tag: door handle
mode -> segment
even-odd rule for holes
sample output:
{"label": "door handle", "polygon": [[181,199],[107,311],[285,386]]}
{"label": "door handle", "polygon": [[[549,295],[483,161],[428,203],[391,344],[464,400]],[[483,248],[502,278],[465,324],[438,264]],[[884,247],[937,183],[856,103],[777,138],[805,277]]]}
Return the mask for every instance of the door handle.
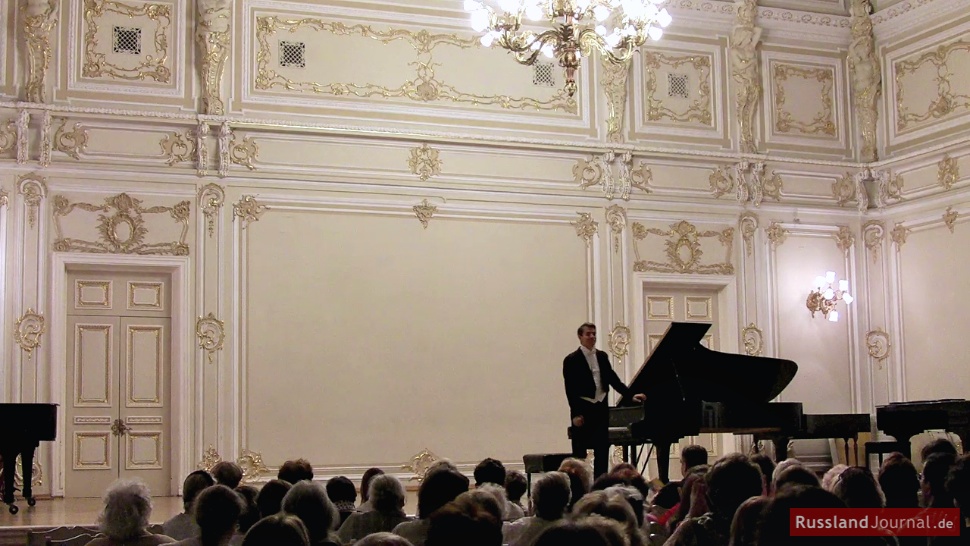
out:
{"label": "door handle", "polygon": [[119,418],[120,419],[115,419],[111,427],[111,431],[114,436],[118,436],[126,434],[130,429],[123,420]]}

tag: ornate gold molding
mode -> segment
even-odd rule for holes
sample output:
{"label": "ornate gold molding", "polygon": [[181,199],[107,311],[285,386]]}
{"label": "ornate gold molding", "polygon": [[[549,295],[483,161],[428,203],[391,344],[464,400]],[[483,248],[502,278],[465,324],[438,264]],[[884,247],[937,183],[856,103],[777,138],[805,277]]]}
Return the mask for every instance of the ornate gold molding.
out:
{"label": "ornate gold molding", "polygon": [[[681,123],[696,122],[709,126],[712,124],[711,100],[711,57],[697,54],[674,56],[647,50],[642,50],[643,61],[644,65],[646,114],[648,121],[659,121],[665,119]],[[695,70],[698,76],[698,98],[690,103],[686,110],[680,112],[676,112],[664,105],[664,101],[656,98],[657,86],[657,73],[663,65],[676,69],[685,65],[689,65]]]}
{"label": "ornate gold molding", "polygon": [[[380,32],[367,25],[350,25],[340,22],[330,22],[312,18],[286,19],[275,16],[261,16],[256,18],[256,39],[258,43],[254,87],[259,90],[278,89],[336,96],[399,98],[420,102],[442,101],[478,105],[494,105],[506,109],[560,110],[574,114],[578,111],[577,102],[562,89],[548,100],[502,95],[483,95],[464,92],[452,85],[438,79],[433,68],[439,64],[433,59],[433,50],[441,44],[467,49],[480,46],[479,40],[462,38],[455,34],[433,34],[425,30],[415,32],[407,29],[395,28]],[[415,68],[416,76],[395,88],[369,83],[327,83],[291,80],[272,69],[275,64],[273,53],[278,43],[274,38],[278,33],[294,33],[305,29],[328,33],[338,36],[356,36],[373,39],[387,44],[397,40],[406,40],[415,50],[418,58],[409,64]]]}
{"label": "ornate gold molding", "polygon": [[[629,200],[633,189],[639,189],[646,193],[653,192],[649,185],[652,180],[652,170],[642,161],[638,161],[634,167],[634,159],[631,152],[625,152],[619,156],[612,150],[588,159],[581,159],[572,167],[574,180],[582,190],[595,186],[601,186],[608,201],[618,197],[624,200]],[[617,174],[613,173],[616,164]]]}
{"label": "ornate gold molding", "polygon": [[783,180],[777,172],[766,170],[765,162],[755,162],[741,161],[734,165],[732,174],[723,166],[717,166],[709,177],[709,181],[713,198],[717,198],[734,191],[738,202],[742,204],[749,202],[759,208],[765,198],[770,198],[776,201],[780,201],[783,188]]}
{"label": "ornate gold molding", "polygon": [[196,154],[196,150],[197,144],[190,130],[182,133],[174,131],[164,136],[159,143],[162,150],[162,156],[167,166],[172,166],[178,163],[192,160]]}
{"label": "ornate gold molding", "polygon": [[14,149],[17,142],[17,127],[16,118],[9,119],[4,123],[0,124],[0,153],[6,153]]}
{"label": "ornate gold molding", "polygon": [[207,230],[210,237],[214,235],[215,222],[216,218],[224,203],[225,197],[224,187],[214,183],[209,183],[199,189],[198,196],[200,209],[203,213],[207,221]]}
{"label": "ornate gold molding", "polygon": [[757,153],[757,145],[753,129],[755,116],[763,89],[758,48],[760,43],[762,29],[754,25],[757,12],[757,0],[736,0],[734,5],[736,15],[735,24],[731,31],[729,52],[730,56],[732,78],[737,85],[735,101],[740,133],[740,148],[742,153]]}
{"label": "ornate gold molding", "polygon": [[430,468],[439,458],[433,453],[429,449],[425,448],[411,458],[409,463],[402,465],[400,469],[410,471],[415,475],[410,478],[411,481],[423,482]]}
{"label": "ornate gold molding", "polygon": [[838,206],[844,206],[851,201],[856,199],[857,193],[857,182],[855,178],[852,174],[847,172],[832,184],[832,192]]}
{"label": "ornate gold molding", "polygon": [[783,228],[780,222],[773,221],[766,230],[766,234],[769,241],[773,247],[779,246],[785,242],[789,233],[788,229]]}
{"label": "ornate gold molding", "polygon": [[208,315],[198,317],[196,331],[199,342],[199,348],[206,351],[208,360],[210,364],[214,362],[214,353],[222,349],[225,337],[224,321],[217,319],[211,311]]}
{"label": "ornate gold molding", "polygon": [[885,227],[883,223],[879,221],[872,220],[867,222],[863,225],[863,238],[866,249],[872,254],[874,264],[878,256],[879,250],[885,238]]}
{"label": "ornate gold molding", "polygon": [[43,315],[35,312],[29,307],[17,321],[15,326],[14,335],[15,342],[20,346],[21,350],[27,353],[27,359],[31,358],[34,350],[40,346],[42,334],[45,332],[45,319]]}
{"label": "ornate gold molding", "polygon": [[607,120],[607,141],[616,143],[623,140],[622,133],[624,122],[624,116],[627,99],[627,93],[630,68],[632,64],[631,59],[621,63],[612,62],[604,56],[601,62],[603,73],[602,87],[606,96],[609,113]]}
{"label": "ornate gold molding", "polygon": [[952,206],[948,206],[943,216],[943,220],[947,228],[950,230],[951,234],[955,232],[955,224],[958,217],[958,212],[954,211]]}
{"label": "ornate gold molding", "polygon": [[606,219],[611,231],[613,238],[613,244],[614,252],[620,253],[622,232],[625,228],[627,221],[626,210],[622,207],[618,205],[612,205],[606,209]]}
{"label": "ornate gold molding", "polygon": [[591,213],[577,213],[579,217],[577,221],[571,223],[576,230],[577,236],[583,238],[587,246],[592,245],[593,238],[596,234],[598,229],[598,223],[593,218]]}
{"label": "ornate gold molding", "polygon": [[426,199],[424,199],[421,204],[413,206],[412,209],[425,230],[428,226],[429,222],[433,216],[437,211],[437,207],[433,205]]}
{"label": "ornate gold molding", "polygon": [[21,7],[24,14],[23,27],[27,49],[27,81],[25,87],[25,94],[27,102],[42,103],[46,102],[46,76],[52,55],[51,44],[51,33],[57,22],[56,18],[57,4],[56,0],[27,0]]}
{"label": "ornate gold molding", "polygon": [[750,323],[748,326],[742,329],[741,336],[746,356],[760,356],[763,352],[763,333],[754,323]]}
{"label": "ornate gold molding", "polygon": [[910,230],[900,223],[897,223],[893,229],[890,233],[891,240],[895,243],[898,251],[906,241]]}
{"label": "ornate gold molding", "polygon": [[[32,464],[32,472],[31,487],[38,487],[43,485],[43,469],[37,457],[34,457]],[[23,489],[23,479],[22,460],[20,455],[18,454],[15,461],[14,476],[14,486],[19,489]],[[0,480],[3,480],[3,471],[0,467]]]}
{"label": "ornate gold molding", "polygon": [[25,206],[27,210],[27,221],[30,228],[34,227],[37,221],[39,208],[42,201],[47,195],[46,178],[35,173],[30,173],[18,177],[18,186],[20,194],[23,196]]}
{"label": "ornate gold molding", "polygon": [[959,166],[956,158],[953,158],[948,155],[945,155],[938,164],[938,180],[941,186],[946,190],[950,190],[959,179]]}
{"label": "ornate gold molding", "polygon": [[[188,220],[190,212],[190,201],[181,201],[170,207],[164,206],[142,207],[142,200],[132,197],[125,193],[106,197],[102,205],[81,202],[73,203],[63,196],[54,196],[53,213],[56,238],[53,246],[55,251],[73,251],[91,253],[116,253],[123,254],[188,256],[190,246],[185,242],[188,232]],[[71,238],[65,238],[60,219],[72,213],[76,209],[98,214],[97,229],[99,236],[97,242]],[[145,243],[145,239],[149,232],[142,215],[168,213],[176,223],[183,224],[178,242]]]}
{"label": "ornate gold molding", "polygon": [[72,130],[68,131],[66,128],[69,120],[62,117],[60,126],[55,133],[53,139],[53,146],[55,150],[63,153],[76,160],[80,160],[80,154],[84,152],[88,143],[89,136],[87,130],[82,127],[81,123],[75,123]]}
{"label": "ornate gold molding", "polygon": [[631,336],[631,332],[629,328],[617,321],[610,333],[609,342],[610,351],[615,359],[620,360],[627,355]]}
{"label": "ornate gold molding", "polygon": [[418,176],[419,180],[425,181],[441,173],[441,166],[442,162],[439,156],[439,151],[425,143],[421,147],[411,148],[408,162],[411,173]]}
{"label": "ornate gold molding", "polygon": [[879,328],[866,333],[866,345],[868,350],[868,354],[877,361],[880,369],[884,360],[888,357],[891,346],[891,342],[888,333]]}
{"label": "ornate gold molding", "polygon": [[735,184],[734,180],[722,166],[717,166],[709,177],[709,181],[713,197],[718,198],[734,190]]}
{"label": "ornate gold molding", "polygon": [[207,471],[205,472],[210,472],[216,463],[223,461],[221,457],[212,444],[204,451],[202,459],[197,465],[197,469]]}
{"label": "ornate gold molding", "polygon": [[759,224],[759,219],[754,213],[746,212],[739,217],[739,227],[746,251],[747,256],[751,256],[753,253],[753,239]]}
{"label": "ornate gold molding", "polygon": [[[668,262],[660,262],[641,259],[638,245],[634,244],[635,255],[634,272],[654,271],[668,273],[690,273],[730,275],[734,273],[734,267],[731,263],[734,227],[726,228],[720,231],[698,231],[696,226],[685,220],[670,225],[670,229],[666,231],[654,228],[648,228],[638,222],[633,224],[634,240],[645,240],[650,233],[667,238],[665,245]],[[703,253],[700,242],[701,238],[716,238],[726,249],[725,262],[713,264],[700,264]]]}
{"label": "ornate gold molding", "polygon": [[252,451],[248,449],[243,449],[235,462],[239,465],[243,472],[242,482],[247,483],[257,480],[269,470],[263,462],[261,453]]}
{"label": "ornate gold molding", "polygon": [[17,136],[16,150],[17,164],[22,165],[28,161],[28,152],[30,128],[29,126],[30,114],[26,109],[22,109],[18,113],[16,120]]}
{"label": "ornate gold molding", "polygon": [[[829,136],[836,136],[836,127],[833,115],[833,101],[832,92],[834,85],[834,68],[811,68],[782,64],[777,64],[773,66],[772,76],[775,94],[774,114],[775,118],[775,130],[781,133],[789,133],[795,129],[803,134],[821,134]],[[808,122],[804,122],[797,120],[784,108],[786,100],[784,83],[791,77],[797,77],[806,80],[814,80],[822,84],[821,94],[822,110],[816,113],[814,118]]]}
{"label": "ornate gold molding", "polygon": [[196,160],[196,175],[201,178],[206,176],[209,162],[208,157],[208,148],[206,144],[206,140],[210,132],[209,124],[203,122],[199,122],[194,133],[195,140]]}
{"label": "ornate gold molding", "polygon": [[[903,131],[913,124],[944,117],[960,109],[970,109],[970,95],[952,92],[950,77],[961,72],[959,67],[952,67],[948,64],[953,53],[959,51],[970,52],[970,40],[960,40],[947,44],[943,44],[933,50],[924,52],[916,59],[897,61],[894,65],[896,93],[896,121],[897,131]],[[936,95],[930,102],[926,111],[921,113],[910,112],[904,101],[903,77],[909,74],[914,74],[926,63],[932,64],[936,75],[933,79],[937,86]],[[920,91],[920,96],[925,97],[929,94],[925,91]]]}
{"label": "ornate gold molding", "polygon": [[233,132],[228,121],[224,121],[220,126],[218,141],[218,176],[221,178],[228,176],[229,170],[231,164],[232,146],[234,138]]}
{"label": "ornate gold molding", "polygon": [[242,229],[246,229],[248,225],[259,220],[262,215],[269,208],[259,203],[253,195],[246,195],[233,205],[233,218],[239,218],[241,223]]}
{"label": "ornate gold molding", "polygon": [[849,250],[854,246],[855,238],[851,229],[847,226],[839,226],[838,232],[832,236],[836,241],[837,247],[846,255],[848,255]]}
{"label": "ornate gold molding", "polygon": [[229,56],[232,8],[232,0],[198,0],[197,7],[199,16],[196,32],[196,40],[202,54],[200,58],[200,69],[202,88],[202,113],[210,115],[224,115],[225,107],[221,95],[221,87],[225,66]]}
{"label": "ornate gold molding", "polygon": [[41,127],[41,137],[39,157],[38,163],[41,168],[46,168],[51,164],[53,144],[53,133],[52,129],[53,121],[53,117],[50,110],[45,110],[43,113]]}
{"label": "ornate gold molding", "polygon": [[230,142],[230,159],[233,164],[245,166],[248,170],[253,171],[257,170],[254,163],[258,158],[258,146],[253,137],[248,136],[243,138],[241,142],[237,142],[234,134]]}
{"label": "ornate gold molding", "polygon": [[[86,78],[110,77],[130,81],[143,81],[149,78],[160,83],[170,83],[171,71],[167,65],[169,61],[168,46],[173,37],[169,35],[171,24],[171,5],[147,3],[135,5],[129,5],[113,0],[84,0],[84,62],[81,75]],[[124,67],[109,62],[105,53],[98,52],[98,19],[104,16],[106,12],[132,18],[145,17],[155,22],[154,39],[155,54],[143,55],[134,66]]]}
{"label": "ornate gold molding", "polygon": [[854,109],[858,119],[862,138],[861,160],[867,164],[877,159],[876,146],[876,138],[878,114],[878,101],[881,95],[882,85],[882,77],[879,58],[876,51],[872,20],[870,16],[871,9],[870,0],[852,0],[850,5],[852,42],[849,47],[847,58],[852,84]]}

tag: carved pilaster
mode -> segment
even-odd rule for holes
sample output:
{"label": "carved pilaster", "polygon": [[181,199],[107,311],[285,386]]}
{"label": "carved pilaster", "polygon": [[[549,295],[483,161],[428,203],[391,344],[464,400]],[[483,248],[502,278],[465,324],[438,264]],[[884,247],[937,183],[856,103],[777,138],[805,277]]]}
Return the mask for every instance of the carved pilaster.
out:
{"label": "carved pilaster", "polygon": [[852,83],[854,109],[858,117],[862,140],[861,161],[868,163],[877,160],[876,145],[876,126],[878,118],[877,102],[881,94],[881,71],[879,59],[876,53],[872,22],[870,18],[871,6],[869,0],[851,0],[850,6],[852,42],[849,47],[848,61]]}
{"label": "carved pilaster", "polygon": [[759,224],[757,215],[751,213],[743,213],[739,220],[739,227],[746,251],[747,256],[751,256],[753,253],[753,239]]}
{"label": "carved pilaster", "polygon": [[762,29],[754,25],[757,12],[757,0],[735,0],[736,21],[730,36],[730,53],[732,78],[737,86],[735,97],[740,134],[740,148],[743,153],[757,153],[757,146],[753,130],[755,115],[762,91],[762,81],[760,73],[760,63],[758,50]]}
{"label": "carved pilaster", "polygon": [[231,162],[231,149],[232,131],[228,122],[223,122],[220,128],[218,145],[219,155],[219,163],[218,172],[220,178],[225,178],[228,174],[229,169]]}
{"label": "carved pilaster", "polygon": [[56,16],[57,4],[56,0],[26,0],[22,8],[24,15],[23,24],[24,38],[27,50],[27,80],[25,88],[25,98],[28,102],[41,103],[46,102],[46,75],[49,67],[52,54],[51,47],[51,33],[57,23]]}
{"label": "carved pilaster", "polygon": [[626,210],[618,205],[614,205],[606,209],[606,220],[609,225],[613,240],[614,253],[619,253],[622,233],[626,226],[627,221]]}
{"label": "carved pilaster", "polygon": [[43,114],[41,132],[40,158],[38,163],[41,168],[45,168],[50,165],[53,146],[52,116],[49,110],[45,110]]}
{"label": "carved pilaster", "polygon": [[205,115],[223,115],[225,111],[224,103],[221,97],[221,87],[225,66],[229,55],[232,8],[232,0],[198,0],[198,23],[196,31],[196,40],[200,49],[200,67],[202,90],[202,110]]}
{"label": "carved pilaster", "polygon": [[207,176],[208,156],[208,149],[206,145],[206,140],[210,132],[210,129],[207,123],[199,123],[195,132],[196,144],[196,162],[197,176],[201,178]]}
{"label": "carved pilaster", "polygon": [[607,141],[612,142],[619,142],[623,139],[622,135],[629,75],[631,63],[629,60],[621,63],[616,63],[609,60],[604,56],[602,62],[604,74],[603,87],[609,108],[609,116],[607,120]]}
{"label": "carved pilaster", "polygon": [[30,114],[25,110],[20,110],[16,121],[17,133],[17,163],[21,165],[25,164],[28,160],[29,128]]}
{"label": "carved pilaster", "polygon": [[208,234],[211,238],[214,234],[215,222],[216,218],[223,205],[225,198],[224,188],[213,182],[202,187],[199,191],[199,206],[207,221]]}
{"label": "carved pilaster", "polygon": [[19,177],[18,182],[19,193],[23,196],[25,206],[27,210],[27,221],[30,228],[35,227],[37,221],[39,208],[42,201],[47,195],[46,177],[35,174],[27,174]]}

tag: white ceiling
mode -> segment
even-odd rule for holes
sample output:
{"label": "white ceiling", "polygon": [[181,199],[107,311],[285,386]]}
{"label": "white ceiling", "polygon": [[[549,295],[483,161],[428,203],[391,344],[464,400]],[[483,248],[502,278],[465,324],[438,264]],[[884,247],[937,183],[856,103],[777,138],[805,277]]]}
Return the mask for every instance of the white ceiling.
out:
{"label": "white ceiling", "polygon": [[848,4],[849,0],[758,0],[757,5],[764,7],[780,8],[815,13],[821,13],[837,15],[848,15]]}

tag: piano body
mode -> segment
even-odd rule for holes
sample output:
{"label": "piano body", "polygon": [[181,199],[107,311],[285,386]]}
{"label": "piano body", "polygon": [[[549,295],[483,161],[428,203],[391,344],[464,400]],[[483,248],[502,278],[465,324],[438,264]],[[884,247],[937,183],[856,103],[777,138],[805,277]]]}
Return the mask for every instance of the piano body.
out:
{"label": "piano body", "polygon": [[37,403],[1,403],[0,408],[0,456],[3,460],[3,494],[2,501],[7,505],[11,514],[16,514],[18,509],[14,502],[14,483],[17,455],[21,457],[23,477],[23,496],[31,507],[35,504],[31,489],[32,469],[34,453],[40,441],[53,441],[56,436],[57,404]]}
{"label": "piano body", "polygon": [[893,437],[906,448],[905,454],[912,458],[910,441],[912,437],[927,430],[944,430],[955,433],[960,437],[965,453],[970,447],[970,400],[956,399],[943,399],[924,401],[898,402],[876,407],[876,423],[878,429]]}
{"label": "piano body", "polygon": [[[809,434],[833,434],[825,437],[852,437],[856,434],[845,430],[863,427],[870,431],[869,414],[805,415],[799,402],[772,402],[793,379],[797,371],[797,364],[789,360],[718,352],[706,348],[699,343],[711,325],[707,323],[674,323],[669,326],[663,338],[630,382],[630,393],[645,393],[646,399],[641,408],[629,409],[636,403],[621,396],[616,407],[611,409],[610,441],[626,448],[651,442],[656,449],[659,478],[668,482],[670,447],[684,437],[707,433],[749,434],[770,438],[783,447],[775,453],[779,460],[785,458],[788,440],[792,438],[817,437]],[[621,424],[628,419],[632,419],[625,427]]]}

